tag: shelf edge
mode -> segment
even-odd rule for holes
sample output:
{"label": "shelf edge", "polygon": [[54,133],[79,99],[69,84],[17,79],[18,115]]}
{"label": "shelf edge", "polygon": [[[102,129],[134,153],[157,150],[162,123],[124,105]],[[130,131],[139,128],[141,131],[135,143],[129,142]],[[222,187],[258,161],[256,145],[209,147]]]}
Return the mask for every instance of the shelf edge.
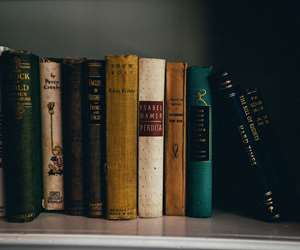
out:
{"label": "shelf edge", "polygon": [[284,249],[289,250],[300,250],[300,241],[281,240],[241,239],[228,238],[186,237],[153,236],[135,236],[113,235],[96,235],[74,234],[2,234],[0,236],[0,249],[4,249],[9,246],[17,249],[21,249],[26,247],[47,246],[55,247],[55,249],[62,249],[76,247],[103,248],[108,249],[136,249],[140,248],[145,249],[201,249],[214,250],[218,249],[229,250],[236,250],[240,249],[249,250],[257,249],[266,250],[280,250]]}

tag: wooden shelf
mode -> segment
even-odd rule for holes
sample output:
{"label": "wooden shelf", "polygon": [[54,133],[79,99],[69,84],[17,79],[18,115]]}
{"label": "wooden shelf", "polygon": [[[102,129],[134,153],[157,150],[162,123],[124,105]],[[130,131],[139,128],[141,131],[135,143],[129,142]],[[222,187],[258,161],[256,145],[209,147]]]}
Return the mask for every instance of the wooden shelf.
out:
{"label": "wooden shelf", "polygon": [[0,221],[0,249],[5,249],[9,246],[15,249],[26,249],[34,246],[45,247],[54,246],[58,249],[62,249],[78,247],[92,247],[100,249],[126,249],[130,248],[157,249],[172,249],[176,248],[185,249],[274,249],[300,249],[300,223],[293,222],[273,224],[219,211],[210,219],[200,219],[185,217],[177,217],[165,216],[160,218],[146,219],[139,219],[127,221],[113,221],[50,213],[43,213],[31,223],[8,223],[3,220]]}

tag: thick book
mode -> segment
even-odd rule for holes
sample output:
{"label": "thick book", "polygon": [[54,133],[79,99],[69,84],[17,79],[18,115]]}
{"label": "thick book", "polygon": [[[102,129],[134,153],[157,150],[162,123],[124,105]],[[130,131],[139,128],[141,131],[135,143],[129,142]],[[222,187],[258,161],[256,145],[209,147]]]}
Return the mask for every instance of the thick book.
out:
{"label": "thick book", "polygon": [[84,59],[64,59],[63,62],[63,115],[63,126],[64,160],[64,176],[65,198],[65,211],[72,215],[83,215],[86,209],[85,204],[84,183],[85,171],[84,164],[83,141],[83,119],[82,100],[83,86],[84,64],[83,66]]}
{"label": "thick book", "polygon": [[[0,64],[0,107],[0,217],[3,217],[5,214],[5,200],[4,193],[5,195],[4,188],[4,173],[3,156],[3,148],[2,129],[2,118],[3,120],[2,108],[2,68]],[[8,47],[0,46],[0,56],[4,51],[8,51],[9,49]]]}
{"label": "thick book", "polygon": [[139,130],[138,153],[138,213],[139,217],[158,217],[163,215],[163,176],[164,142],[164,100],[165,78],[165,59],[139,58]]}
{"label": "thick book", "polygon": [[188,68],[187,73],[187,119],[188,123],[187,142],[187,203],[187,215],[193,217],[210,217],[212,213],[212,140],[212,100],[211,91],[209,83],[209,77],[212,72],[212,67],[200,67],[194,66]]}
{"label": "thick book", "polygon": [[137,126],[138,122],[137,118],[138,112],[138,57],[134,55],[128,55],[124,56],[106,56],[106,114],[107,164],[106,171],[107,181],[106,189],[107,195],[107,219],[131,219],[136,218],[137,214],[137,154],[138,130]]}
{"label": "thick book", "polygon": [[64,171],[63,154],[62,116],[61,91],[61,64],[57,59],[44,58],[40,58],[40,82],[41,104],[42,143],[43,169],[43,198],[42,205],[45,210],[64,210],[64,184],[63,175]]}
{"label": "thick book", "polygon": [[84,80],[84,120],[83,118],[84,126],[84,145],[86,180],[86,187],[87,215],[91,217],[102,217],[104,214],[104,197],[105,179],[104,172],[106,152],[105,114],[105,60],[87,60],[84,64],[84,69],[85,73]]}
{"label": "thick book", "polygon": [[7,220],[15,222],[24,222],[31,221],[40,213],[42,201],[41,168],[42,164],[41,159],[40,96],[39,67],[39,58],[31,53],[23,51],[8,52],[3,53],[1,59],[1,63],[3,67],[3,105],[3,128],[3,145],[4,151],[3,158],[3,162],[5,169],[6,216]]}
{"label": "thick book", "polygon": [[280,217],[280,206],[277,197],[276,191],[274,188],[271,174],[268,170],[268,163],[265,157],[269,152],[269,148],[262,148],[262,143],[260,135],[251,110],[251,104],[242,89],[237,85],[232,82],[230,73],[224,72],[220,73],[215,73],[211,80],[215,87],[219,92],[220,97],[223,101],[224,110],[224,114],[226,113],[226,121],[234,126],[236,133],[238,133],[240,141],[240,145],[243,149],[245,162],[244,170],[247,174],[247,177],[243,176],[245,184],[247,183],[252,186],[240,187],[243,191],[242,195],[248,198],[247,206],[252,210],[253,214],[262,219],[269,221],[277,221]]}
{"label": "thick book", "polygon": [[186,76],[187,64],[179,62],[167,62],[166,69],[165,102],[165,121],[164,164],[164,197],[165,215],[172,215],[181,216],[185,215],[186,199],[185,200],[186,192]]}

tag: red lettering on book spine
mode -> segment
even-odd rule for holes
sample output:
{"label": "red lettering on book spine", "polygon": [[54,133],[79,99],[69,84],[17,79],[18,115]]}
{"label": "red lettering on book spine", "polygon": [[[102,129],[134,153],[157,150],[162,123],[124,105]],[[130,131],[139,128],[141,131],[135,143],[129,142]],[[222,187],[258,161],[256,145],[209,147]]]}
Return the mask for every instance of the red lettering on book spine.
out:
{"label": "red lettering on book spine", "polygon": [[163,109],[164,111],[163,102],[161,101],[140,101],[139,104],[139,136],[163,136]]}

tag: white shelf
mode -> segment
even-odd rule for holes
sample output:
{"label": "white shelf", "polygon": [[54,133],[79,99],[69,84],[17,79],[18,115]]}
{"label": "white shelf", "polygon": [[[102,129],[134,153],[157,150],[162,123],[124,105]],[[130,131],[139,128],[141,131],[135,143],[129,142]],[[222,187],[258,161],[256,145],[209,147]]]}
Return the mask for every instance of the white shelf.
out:
{"label": "white shelf", "polygon": [[275,224],[263,222],[233,214],[224,213],[219,211],[215,213],[213,218],[207,219],[200,219],[184,217],[165,217],[150,219],[139,219],[127,221],[110,221],[102,219],[96,219],[58,214],[43,213],[36,219],[32,222],[23,224],[17,223],[8,223],[3,220],[0,221],[0,249],[7,249],[9,245],[13,249],[27,249],[34,246],[47,248],[53,245],[57,249],[73,249],[78,246],[81,249],[140,249],[250,249],[270,249],[274,250],[291,249],[300,249],[300,223],[292,222]]}

